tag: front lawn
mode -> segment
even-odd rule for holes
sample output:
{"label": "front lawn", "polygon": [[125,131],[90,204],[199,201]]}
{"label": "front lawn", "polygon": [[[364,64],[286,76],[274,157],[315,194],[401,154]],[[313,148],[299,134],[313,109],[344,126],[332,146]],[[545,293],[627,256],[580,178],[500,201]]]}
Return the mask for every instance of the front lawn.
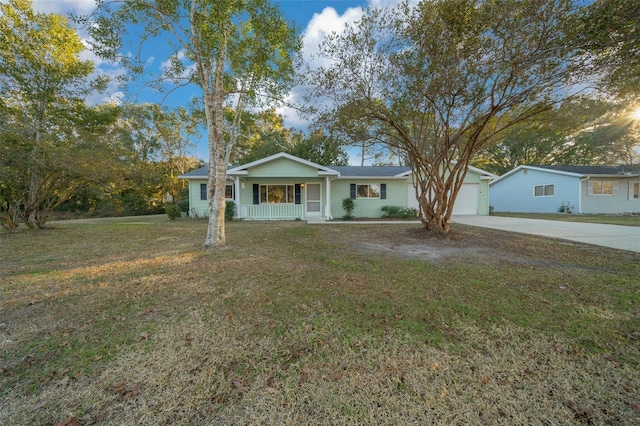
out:
{"label": "front lawn", "polygon": [[102,219],[57,223],[54,229],[0,234],[0,408],[0,424],[177,424],[637,424],[640,419],[640,254],[458,225],[447,238],[429,234],[413,223],[308,225],[303,222],[234,222],[227,225],[228,247],[203,252],[206,221],[186,219],[168,221],[165,215],[114,220]]}

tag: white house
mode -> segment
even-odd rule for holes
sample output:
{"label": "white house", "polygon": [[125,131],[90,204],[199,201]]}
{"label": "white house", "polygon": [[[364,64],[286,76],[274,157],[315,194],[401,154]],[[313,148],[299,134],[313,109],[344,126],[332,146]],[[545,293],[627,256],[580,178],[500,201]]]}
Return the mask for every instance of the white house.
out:
{"label": "white house", "polygon": [[575,213],[593,214],[635,212],[640,212],[640,165],[619,165],[617,166],[520,166],[492,181],[490,185],[490,203],[495,212],[555,213],[568,210]]}
{"label": "white house", "polygon": [[[381,208],[385,206],[417,207],[411,169],[400,166],[322,166],[285,153],[280,153],[243,165],[229,168],[227,172],[226,198],[235,202],[238,218],[257,220],[332,219],[346,215],[341,205],[344,198],[356,198],[356,208],[353,214],[357,217],[377,218],[382,216]],[[470,167],[456,203],[454,214],[472,214],[487,215],[489,211],[488,182],[497,176],[476,168]],[[189,210],[198,217],[208,215],[207,166],[178,176],[189,181]]]}

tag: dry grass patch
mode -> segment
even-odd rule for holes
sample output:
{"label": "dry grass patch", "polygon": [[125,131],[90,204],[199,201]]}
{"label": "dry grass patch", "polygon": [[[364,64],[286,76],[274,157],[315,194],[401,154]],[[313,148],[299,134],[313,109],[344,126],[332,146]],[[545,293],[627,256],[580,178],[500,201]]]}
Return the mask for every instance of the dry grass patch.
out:
{"label": "dry grass patch", "polygon": [[640,309],[640,255],[457,225],[447,239],[429,234],[414,225],[309,226],[303,223],[233,223],[228,226],[229,247],[205,252],[200,249],[206,225],[203,221],[151,218],[59,224],[55,230],[1,236],[7,259],[0,268],[0,344],[1,424],[53,424],[73,418],[80,424],[632,424],[640,421],[640,376],[638,372]]}

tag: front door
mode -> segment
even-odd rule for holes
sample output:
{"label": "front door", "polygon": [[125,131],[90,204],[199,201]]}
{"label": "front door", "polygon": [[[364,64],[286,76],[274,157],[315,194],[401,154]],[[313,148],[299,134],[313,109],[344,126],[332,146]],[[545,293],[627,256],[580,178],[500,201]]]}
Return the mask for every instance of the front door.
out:
{"label": "front door", "polygon": [[321,217],[321,184],[317,183],[306,183],[306,217]]}

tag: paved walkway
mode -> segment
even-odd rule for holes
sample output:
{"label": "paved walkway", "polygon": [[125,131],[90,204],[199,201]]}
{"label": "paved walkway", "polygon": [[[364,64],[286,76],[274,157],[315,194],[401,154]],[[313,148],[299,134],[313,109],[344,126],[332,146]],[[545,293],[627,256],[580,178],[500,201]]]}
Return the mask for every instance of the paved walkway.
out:
{"label": "paved walkway", "polygon": [[640,252],[640,227],[572,222],[492,216],[454,216],[452,219],[454,223],[496,229],[513,232],[537,235],[607,247],[629,251]]}

